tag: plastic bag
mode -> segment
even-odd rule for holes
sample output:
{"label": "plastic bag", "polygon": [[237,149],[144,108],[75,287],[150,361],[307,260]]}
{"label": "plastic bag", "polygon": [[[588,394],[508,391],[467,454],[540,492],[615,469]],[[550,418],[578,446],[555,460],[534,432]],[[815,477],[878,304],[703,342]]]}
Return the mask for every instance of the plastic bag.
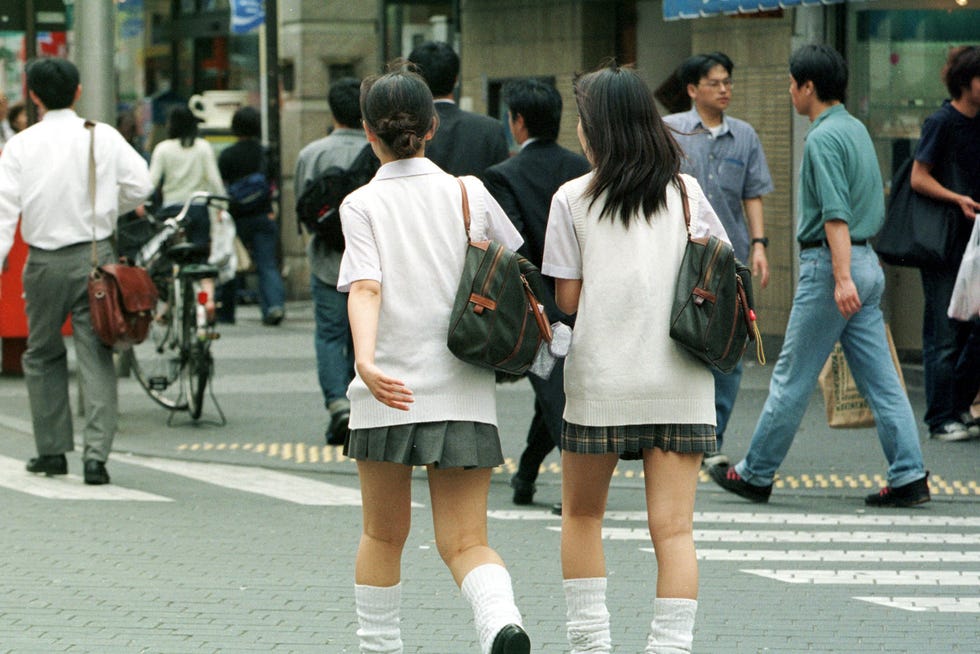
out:
{"label": "plastic bag", "polygon": [[972,232],[961,262],[948,309],[948,316],[953,319],[964,321],[974,320],[980,317],[980,213],[974,222]]}
{"label": "plastic bag", "polygon": [[219,268],[218,283],[223,284],[235,278],[238,265],[234,242],[236,237],[236,231],[234,222],[231,216],[227,211],[222,210],[217,213],[217,218],[211,222],[211,243],[208,263]]}

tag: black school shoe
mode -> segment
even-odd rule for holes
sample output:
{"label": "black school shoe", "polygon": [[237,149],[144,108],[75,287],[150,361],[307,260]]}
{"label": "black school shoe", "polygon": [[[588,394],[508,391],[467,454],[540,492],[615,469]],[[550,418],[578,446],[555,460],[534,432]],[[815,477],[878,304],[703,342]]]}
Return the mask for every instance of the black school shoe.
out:
{"label": "black school shoe", "polygon": [[765,486],[759,486],[751,484],[742,479],[733,466],[722,465],[708,467],[708,473],[715,482],[725,490],[757,503],[767,503],[772,492],[772,484]]}
{"label": "black school shoe", "polygon": [[101,485],[110,483],[110,478],[107,472],[104,462],[93,460],[87,460],[84,464],[84,483],[88,485]]}
{"label": "black school shoe", "polygon": [[928,483],[929,472],[927,471],[926,476],[920,479],[898,487],[885,487],[877,493],[866,496],[865,505],[880,507],[910,507],[928,502],[931,498]]}
{"label": "black school shoe", "polygon": [[508,624],[501,629],[497,634],[492,645],[491,654],[530,654],[530,641],[528,636],[524,629],[520,626],[515,624]]}
{"label": "black school shoe", "polygon": [[66,475],[68,471],[66,458],[63,453],[58,455],[41,455],[28,461],[26,465],[26,471],[33,473],[44,474],[48,476],[61,475]]}
{"label": "black school shoe", "polygon": [[513,502],[516,505],[529,505],[533,504],[533,500],[536,489],[535,484],[519,477],[515,475],[510,481],[510,485],[514,489]]}

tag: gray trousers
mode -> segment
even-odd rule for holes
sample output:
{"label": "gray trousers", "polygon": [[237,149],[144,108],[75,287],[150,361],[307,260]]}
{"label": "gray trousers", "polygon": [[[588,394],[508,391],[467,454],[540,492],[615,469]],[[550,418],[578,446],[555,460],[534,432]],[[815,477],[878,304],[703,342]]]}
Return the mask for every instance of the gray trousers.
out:
{"label": "gray trousers", "polygon": [[[83,460],[107,461],[117,426],[118,405],[117,384],[111,348],[104,345],[92,330],[87,291],[87,280],[91,267],[91,242],[48,251],[32,247],[22,276],[29,331],[26,351],[23,356],[23,367],[29,396],[36,446],[39,455],[56,455],[74,450],[73,426],[69,397],[67,351],[60,329],[68,315],[72,316],[74,341],[85,412]],[[107,263],[116,259],[109,241],[99,241],[98,246],[99,263]]]}

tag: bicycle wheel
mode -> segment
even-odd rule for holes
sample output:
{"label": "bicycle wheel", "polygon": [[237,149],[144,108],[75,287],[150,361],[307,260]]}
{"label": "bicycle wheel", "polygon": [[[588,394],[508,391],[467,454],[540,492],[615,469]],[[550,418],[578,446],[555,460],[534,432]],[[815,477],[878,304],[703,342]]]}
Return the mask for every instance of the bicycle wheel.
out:
{"label": "bicycle wheel", "polygon": [[199,336],[199,330],[206,330],[206,324],[197,325],[199,321],[203,321],[198,315],[198,305],[197,296],[200,289],[200,283],[196,281],[185,285],[184,316],[182,328],[187,349],[187,357],[183,371],[186,381],[188,410],[192,419],[199,419],[203,410],[203,403],[206,387],[211,375],[210,339],[206,336],[202,340]]}
{"label": "bicycle wheel", "polygon": [[152,322],[148,338],[142,343],[133,347],[132,369],[139,383],[151,398],[160,405],[171,410],[183,410],[187,408],[187,402],[182,392],[181,371],[185,364],[180,347],[179,321],[175,315],[173,297],[173,285],[169,283],[166,294],[162,294],[155,309],[156,319]]}

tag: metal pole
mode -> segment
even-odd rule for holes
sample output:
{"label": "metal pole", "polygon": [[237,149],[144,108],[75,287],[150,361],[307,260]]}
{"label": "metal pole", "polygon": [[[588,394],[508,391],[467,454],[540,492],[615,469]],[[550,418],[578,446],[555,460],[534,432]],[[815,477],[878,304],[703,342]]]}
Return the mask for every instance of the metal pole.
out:
{"label": "metal pole", "polygon": [[114,68],[115,30],[116,21],[114,0],[85,0],[85,11],[76,11],[74,16],[75,46],[73,58],[79,69],[83,92],[76,108],[80,116],[116,125],[116,77]]}
{"label": "metal pole", "polygon": [[[25,54],[27,62],[31,61],[36,57],[37,51],[37,41],[36,18],[34,0],[25,0]],[[29,124],[34,124],[37,120],[37,108],[34,102],[30,101],[29,97],[24,97],[25,100]]]}
{"label": "metal pole", "polygon": [[[265,49],[266,64],[265,79],[267,90],[267,96],[264,111],[267,118],[267,149],[269,160],[269,171],[277,188],[281,189],[280,104],[278,50],[278,15],[277,0],[265,0],[265,29],[266,45]],[[277,215],[282,215],[281,206],[277,208]],[[281,190],[279,196],[276,200],[277,203],[281,202]]]}

